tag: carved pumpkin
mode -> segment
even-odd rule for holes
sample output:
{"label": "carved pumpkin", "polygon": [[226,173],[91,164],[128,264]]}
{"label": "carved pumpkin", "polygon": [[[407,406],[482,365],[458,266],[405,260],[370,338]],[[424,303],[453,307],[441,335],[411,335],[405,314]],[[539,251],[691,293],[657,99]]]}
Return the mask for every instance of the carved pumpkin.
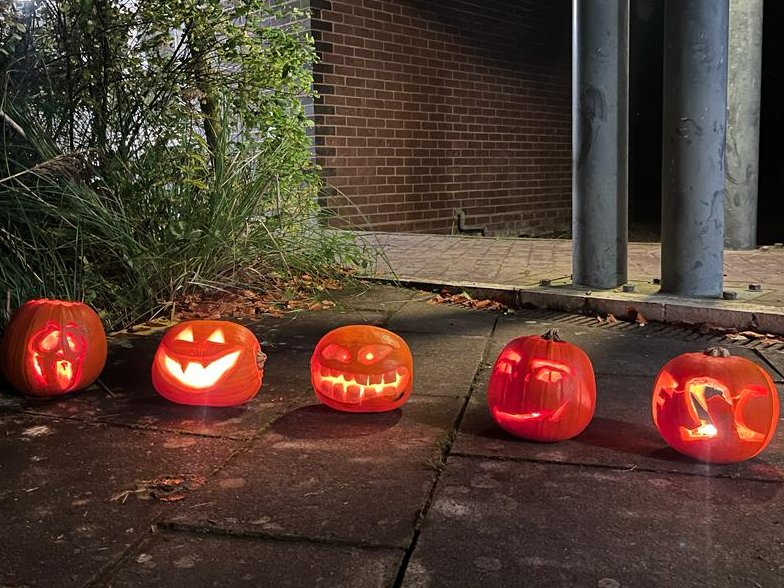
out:
{"label": "carved pumpkin", "polygon": [[152,383],[157,392],[165,398],[180,404],[213,406],[233,406],[247,402],[255,396],[261,387],[265,357],[261,350],[259,342],[250,330],[241,325],[226,321],[195,320],[183,322],[169,329],[165,334],[156,352],[152,368]]}
{"label": "carved pumpkin", "polygon": [[740,462],[756,455],[766,447],[772,438],[779,418],[779,401],[776,387],[764,369],[748,359],[730,356],[728,349],[714,346],[703,353],[687,353],[674,358],[661,369],[654,385],[652,402],[653,420],[664,440],[677,451],[702,461],[719,464]]}
{"label": "carved pumpkin", "polygon": [[26,302],[14,313],[7,327],[0,345],[0,361],[3,373],[11,384],[23,394],[39,397],[57,396],[85,388],[94,382],[104,367],[107,355],[107,342],[102,322],[96,313],[87,305],[79,302],[40,299]]}
{"label": "carved pumpkin", "polygon": [[550,442],[568,439],[577,435],[587,426],[594,414],[596,398],[595,378],[591,362],[581,349],[561,339],[554,328],[543,336],[530,336],[514,339],[505,346],[494,365],[489,382],[487,399],[490,412],[497,424],[507,432],[525,439]]}
{"label": "carved pumpkin", "polygon": [[339,410],[351,412],[379,412],[392,410],[404,404],[412,392],[413,376],[413,360],[409,347],[401,337],[385,329],[367,325],[351,325],[338,328],[326,334],[317,345],[311,359],[311,381],[317,396],[324,404]]}

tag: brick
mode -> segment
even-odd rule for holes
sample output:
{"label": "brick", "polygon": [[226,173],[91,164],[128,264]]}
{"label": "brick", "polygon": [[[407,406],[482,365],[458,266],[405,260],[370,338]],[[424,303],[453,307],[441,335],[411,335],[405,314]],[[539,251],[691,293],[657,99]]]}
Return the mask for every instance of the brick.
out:
{"label": "brick", "polygon": [[568,3],[544,3],[532,0],[510,3],[504,0],[463,0],[454,4],[424,0],[412,4],[391,0],[334,1],[318,8],[319,25],[313,27],[321,60],[315,67],[316,82],[322,96],[316,103],[316,132],[317,158],[332,186],[352,198],[352,206],[337,206],[343,220],[364,228],[415,231],[452,232],[455,222],[452,210],[460,206],[469,214],[468,224],[485,223],[489,233],[507,234],[569,228],[571,193],[571,70],[569,50],[570,13]]}

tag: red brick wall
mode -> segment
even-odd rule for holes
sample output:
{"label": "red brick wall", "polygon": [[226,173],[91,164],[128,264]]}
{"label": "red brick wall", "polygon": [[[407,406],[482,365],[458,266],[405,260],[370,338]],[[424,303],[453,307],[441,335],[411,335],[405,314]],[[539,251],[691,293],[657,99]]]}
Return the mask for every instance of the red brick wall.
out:
{"label": "red brick wall", "polygon": [[489,234],[538,234],[569,228],[571,200],[571,159],[570,0],[311,0],[312,27],[321,61],[315,68],[316,86],[321,96],[315,103],[316,153],[326,184],[322,205],[352,225],[371,229],[445,233],[457,232],[454,208],[465,210],[468,224],[486,226]]}

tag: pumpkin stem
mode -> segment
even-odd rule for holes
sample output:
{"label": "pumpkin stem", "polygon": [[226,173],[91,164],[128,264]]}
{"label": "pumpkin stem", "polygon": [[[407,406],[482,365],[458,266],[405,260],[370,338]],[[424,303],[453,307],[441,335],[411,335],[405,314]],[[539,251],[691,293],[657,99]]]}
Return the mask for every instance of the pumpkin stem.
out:
{"label": "pumpkin stem", "polygon": [[549,341],[551,340],[555,342],[563,342],[563,340],[560,336],[559,332],[557,328],[552,328],[542,335],[542,338]]}
{"label": "pumpkin stem", "polygon": [[704,354],[711,357],[729,357],[731,356],[730,352],[727,348],[719,346],[713,346],[708,348],[704,352]]}

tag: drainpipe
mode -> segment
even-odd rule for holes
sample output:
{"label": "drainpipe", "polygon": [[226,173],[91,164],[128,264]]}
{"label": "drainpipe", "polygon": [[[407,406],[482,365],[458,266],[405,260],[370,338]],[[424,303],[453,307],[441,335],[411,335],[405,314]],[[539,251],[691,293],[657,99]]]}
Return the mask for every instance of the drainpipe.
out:
{"label": "drainpipe", "polygon": [[453,210],[454,216],[457,220],[459,234],[478,234],[485,237],[486,231],[486,227],[479,225],[469,225],[465,224],[466,218],[466,214],[461,207]]}

